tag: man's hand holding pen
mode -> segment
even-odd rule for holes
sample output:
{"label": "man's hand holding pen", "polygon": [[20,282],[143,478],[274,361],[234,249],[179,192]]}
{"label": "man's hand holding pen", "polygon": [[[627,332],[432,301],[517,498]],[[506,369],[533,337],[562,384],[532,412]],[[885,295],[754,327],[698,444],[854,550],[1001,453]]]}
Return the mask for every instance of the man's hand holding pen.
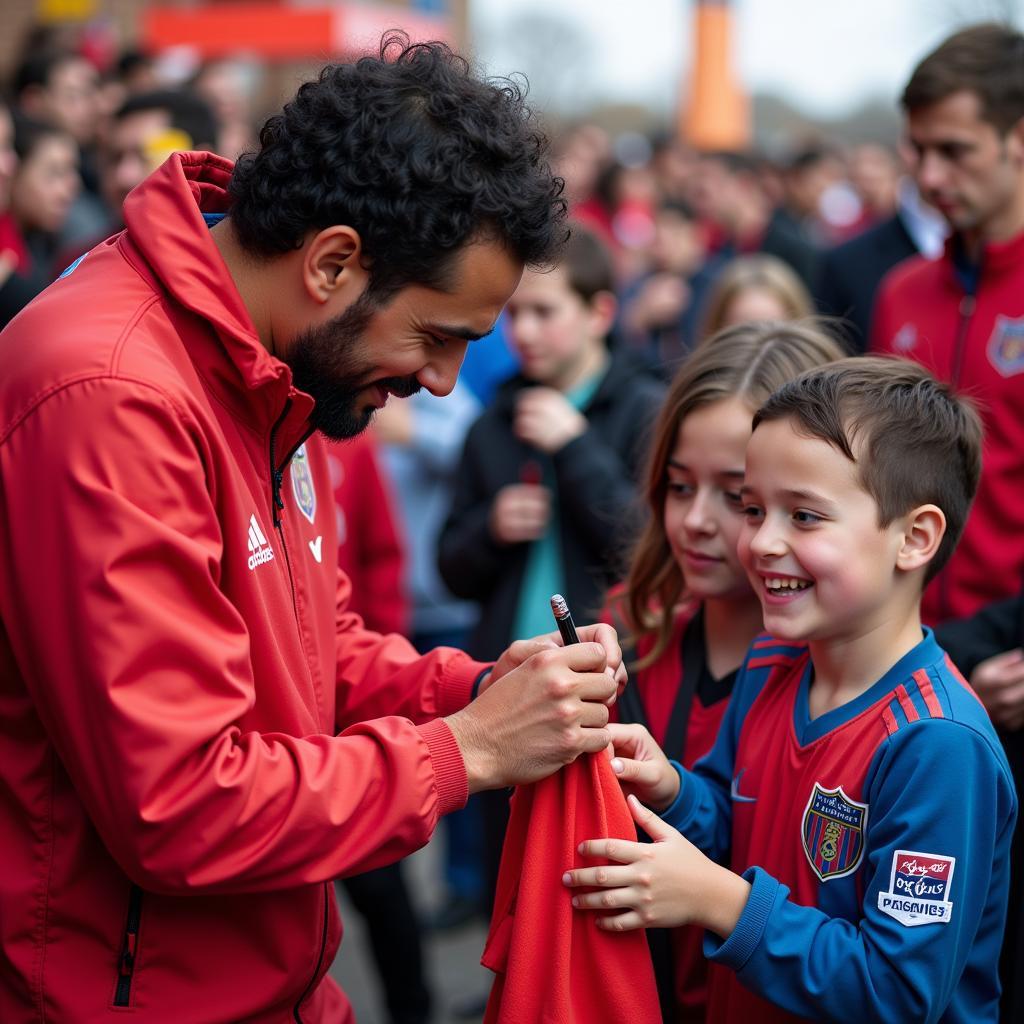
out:
{"label": "man's hand holding pen", "polygon": [[480,689],[480,695],[468,707],[445,719],[458,742],[467,770],[470,792],[537,781],[585,753],[603,750],[609,744],[608,709],[627,682],[617,635],[613,627],[602,623],[577,627],[579,643],[564,647],[558,632],[515,642],[503,654]]}

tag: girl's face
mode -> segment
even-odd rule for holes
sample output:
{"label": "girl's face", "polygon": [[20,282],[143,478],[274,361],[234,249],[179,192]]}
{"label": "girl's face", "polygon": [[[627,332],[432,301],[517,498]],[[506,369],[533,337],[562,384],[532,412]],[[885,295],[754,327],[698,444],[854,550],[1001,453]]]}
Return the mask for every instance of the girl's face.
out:
{"label": "girl's face", "polygon": [[75,145],[70,136],[53,134],[41,139],[20,165],[14,178],[11,197],[12,211],[23,229],[54,233],[60,230],[79,189],[78,156]]}
{"label": "girl's face", "polygon": [[759,286],[751,286],[739,290],[729,303],[724,313],[722,328],[758,321],[785,321],[791,319],[789,311],[779,296],[770,288]]}
{"label": "girl's face", "polygon": [[687,592],[699,600],[755,597],[737,554],[737,542],[743,522],[740,488],[743,482],[745,450],[751,435],[752,409],[744,400],[730,396],[698,408],[683,418],[665,471],[667,487],[662,522],[671,549],[685,579]]}

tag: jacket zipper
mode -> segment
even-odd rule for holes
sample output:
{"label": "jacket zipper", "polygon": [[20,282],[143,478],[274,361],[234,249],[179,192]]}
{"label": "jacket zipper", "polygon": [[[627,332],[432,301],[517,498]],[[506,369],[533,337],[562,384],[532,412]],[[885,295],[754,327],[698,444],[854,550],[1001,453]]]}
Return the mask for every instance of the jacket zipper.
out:
{"label": "jacket zipper", "polygon": [[[272,489],[272,508],[274,528],[277,532],[285,559],[292,596],[294,614],[299,625],[299,616],[291,561],[283,529],[283,520],[280,513],[285,508],[282,493],[284,471],[298,449],[315,432],[311,428],[298,440],[279,466],[276,457],[276,436],[292,405],[290,398],[285,404],[283,411],[271,429],[269,441],[269,454]],[[293,1008],[293,1017],[296,1024],[302,1024],[300,1006],[309,995],[321,970],[326,950],[329,915],[328,881],[324,886],[323,913],[320,948],[313,974]]]}
{"label": "jacket zipper", "polygon": [[332,883],[328,882],[323,885],[323,916],[320,948],[314,971],[308,983],[293,1008],[293,1017],[296,1024],[302,1024],[302,1018],[300,1012],[300,1007],[302,1003],[310,994],[321,970],[326,950],[329,915],[329,899],[328,890]]}
{"label": "jacket zipper", "polygon": [[132,982],[138,951],[138,937],[140,928],[143,893],[141,888],[134,884],[130,887],[128,908],[120,953],[118,960],[118,974],[113,1005],[117,1007],[129,1007]]}
{"label": "jacket zipper", "polygon": [[292,565],[283,527],[283,520],[280,514],[285,507],[282,492],[284,471],[298,449],[313,434],[313,428],[303,434],[279,466],[276,457],[276,434],[291,408],[292,401],[288,399],[285,404],[283,411],[271,429],[269,440],[269,456],[272,490],[272,512],[273,524],[278,536],[285,561],[292,599],[294,614],[297,626],[301,628]]}

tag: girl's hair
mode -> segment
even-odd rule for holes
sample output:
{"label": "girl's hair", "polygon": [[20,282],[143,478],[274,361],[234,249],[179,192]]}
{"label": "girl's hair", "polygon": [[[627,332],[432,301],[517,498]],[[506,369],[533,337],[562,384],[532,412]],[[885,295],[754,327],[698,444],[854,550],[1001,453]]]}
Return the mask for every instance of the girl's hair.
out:
{"label": "girl's hair", "polygon": [[785,311],[787,320],[796,320],[810,316],[813,311],[813,302],[807,288],[793,269],[780,259],[765,253],[735,258],[725,267],[714,282],[704,307],[700,337],[706,339],[724,328],[727,311],[739,294],[748,290],[756,289],[770,292],[776,297]]}
{"label": "girl's hair", "polygon": [[653,439],[644,479],[644,497],[648,512],[647,522],[634,547],[624,591],[613,604],[616,619],[627,629],[629,645],[635,646],[640,637],[653,636],[654,644],[648,653],[632,665],[641,670],[659,659],[670,641],[673,623],[672,611],[684,595],[685,581],[668,543],[662,520],[667,490],[667,464],[677,440],[681,423],[692,411],[727,398],[741,398],[749,405],[751,416],[772,393],[804,371],[842,358],[843,354],[836,342],[812,323],[764,322],[738,325],[717,333],[698,347],[678,369],[654,428]]}

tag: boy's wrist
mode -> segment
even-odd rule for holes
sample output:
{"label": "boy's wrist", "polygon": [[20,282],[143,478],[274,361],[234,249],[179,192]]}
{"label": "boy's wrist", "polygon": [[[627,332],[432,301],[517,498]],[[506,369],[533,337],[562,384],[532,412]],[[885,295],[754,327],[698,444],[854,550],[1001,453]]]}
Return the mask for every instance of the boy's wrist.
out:
{"label": "boy's wrist", "polygon": [[700,887],[701,898],[698,914],[699,923],[725,940],[732,934],[747,904],[751,890],[751,884],[742,877],[708,859],[707,863],[708,869]]}

